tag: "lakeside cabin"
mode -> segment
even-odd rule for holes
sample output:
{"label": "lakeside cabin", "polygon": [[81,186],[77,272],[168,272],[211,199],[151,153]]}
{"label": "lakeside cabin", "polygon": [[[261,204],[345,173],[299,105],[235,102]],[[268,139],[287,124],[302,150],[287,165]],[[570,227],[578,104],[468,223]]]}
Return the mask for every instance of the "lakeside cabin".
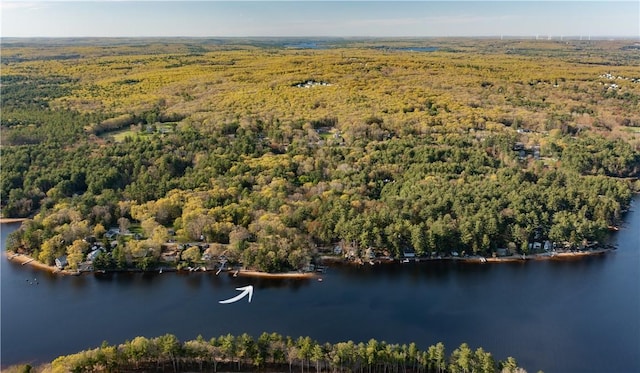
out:
{"label": "lakeside cabin", "polygon": [[403,251],[403,257],[406,258],[410,258],[412,259],[416,257],[416,253],[410,249],[406,248]]}
{"label": "lakeside cabin", "polygon": [[103,251],[104,250],[100,247],[98,247],[87,254],[87,261],[93,262]]}
{"label": "lakeside cabin", "polygon": [[62,256],[60,257],[55,259],[55,264],[57,268],[61,270],[68,265],[67,256]]}

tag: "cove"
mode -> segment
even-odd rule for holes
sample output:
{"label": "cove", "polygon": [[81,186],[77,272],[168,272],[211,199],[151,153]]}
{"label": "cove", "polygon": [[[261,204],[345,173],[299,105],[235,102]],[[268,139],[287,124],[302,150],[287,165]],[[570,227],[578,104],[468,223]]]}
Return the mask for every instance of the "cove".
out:
{"label": "cove", "polygon": [[[179,273],[145,274],[137,273],[93,274],[82,276],[57,276],[9,261],[3,257],[0,261],[1,299],[1,363],[3,368],[16,363],[41,363],[62,355],[98,346],[104,340],[118,344],[141,334],[150,338],[171,332],[181,339],[194,339],[199,333],[206,338],[229,333],[235,334],[248,333],[256,337],[264,331],[293,336],[309,336],[321,342],[384,340],[390,343],[416,342],[422,348],[442,340],[449,351],[466,341],[473,348],[482,347],[500,360],[512,355],[530,372],[640,372],[640,197],[636,196],[620,230],[611,234],[610,243],[619,247],[614,253],[577,260],[479,264],[447,262],[396,264],[386,266],[330,267],[321,279],[291,280],[243,278],[211,273]],[[232,304],[218,303],[239,294],[235,288],[254,285],[252,303],[244,299]],[[2,245],[10,232],[19,225],[2,225]]]}

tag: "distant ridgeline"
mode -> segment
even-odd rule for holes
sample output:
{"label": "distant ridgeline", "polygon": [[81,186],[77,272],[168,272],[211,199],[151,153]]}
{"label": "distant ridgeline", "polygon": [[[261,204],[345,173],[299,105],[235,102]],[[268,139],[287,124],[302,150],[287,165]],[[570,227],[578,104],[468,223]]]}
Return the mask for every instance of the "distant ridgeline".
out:
{"label": "distant ridgeline", "polygon": [[474,351],[465,342],[448,355],[442,342],[421,351],[414,343],[400,345],[377,341],[372,339],[366,343],[343,342],[321,344],[308,337],[290,338],[274,333],[263,333],[257,340],[246,334],[238,336],[228,335],[208,340],[202,338],[181,342],[173,335],[168,334],[157,338],[138,337],[119,345],[110,345],[105,342],[98,348],[56,358],[51,364],[51,372],[148,371],[199,372],[206,371],[248,371],[345,372],[427,372],[527,373],[518,366],[516,360],[510,357],[503,361],[496,361],[490,353],[478,348]]}
{"label": "distant ridgeline", "polygon": [[[262,47],[179,40],[160,45],[149,39],[144,44],[48,45],[39,49],[23,43],[3,45],[1,208],[3,217],[31,217],[7,241],[7,247],[51,265],[64,255],[71,270],[90,262],[97,269],[150,268],[167,265],[196,267],[218,257],[263,271],[277,272],[307,268],[317,253],[338,245],[356,257],[400,257],[404,251],[420,256],[452,251],[488,256],[498,252],[529,253],[545,241],[576,249],[603,239],[607,232],[621,223],[640,174],[639,131],[640,71],[626,42],[482,41],[475,42],[447,40],[407,41],[344,41],[329,49],[297,49],[272,44]],[[74,59],[51,59],[64,54]]]}

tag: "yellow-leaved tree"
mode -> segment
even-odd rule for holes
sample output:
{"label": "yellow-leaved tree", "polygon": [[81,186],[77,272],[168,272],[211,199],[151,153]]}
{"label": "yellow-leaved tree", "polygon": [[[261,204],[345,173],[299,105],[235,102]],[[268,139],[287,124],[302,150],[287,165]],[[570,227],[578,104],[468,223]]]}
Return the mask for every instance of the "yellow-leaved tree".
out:
{"label": "yellow-leaved tree", "polygon": [[73,241],[73,242],[67,249],[67,260],[70,270],[77,270],[84,257],[84,251],[88,248],[88,243],[82,240],[78,240]]}

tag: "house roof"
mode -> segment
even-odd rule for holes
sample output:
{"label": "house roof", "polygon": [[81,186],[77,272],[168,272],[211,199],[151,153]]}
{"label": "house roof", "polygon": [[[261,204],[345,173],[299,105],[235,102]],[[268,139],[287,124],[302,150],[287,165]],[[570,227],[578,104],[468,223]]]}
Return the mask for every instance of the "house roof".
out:
{"label": "house roof", "polygon": [[62,256],[57,258],[56,257],[55,262],[56,266],[60,268],[64,267],[68,264],[67,260],[67,256]]}
{"label": "house roof", "polygon": [[102,252],[102,249],[100,248],[97,249],[92,251],[87,255],[87,260],[91,261],[95,260],[98,255]]}

